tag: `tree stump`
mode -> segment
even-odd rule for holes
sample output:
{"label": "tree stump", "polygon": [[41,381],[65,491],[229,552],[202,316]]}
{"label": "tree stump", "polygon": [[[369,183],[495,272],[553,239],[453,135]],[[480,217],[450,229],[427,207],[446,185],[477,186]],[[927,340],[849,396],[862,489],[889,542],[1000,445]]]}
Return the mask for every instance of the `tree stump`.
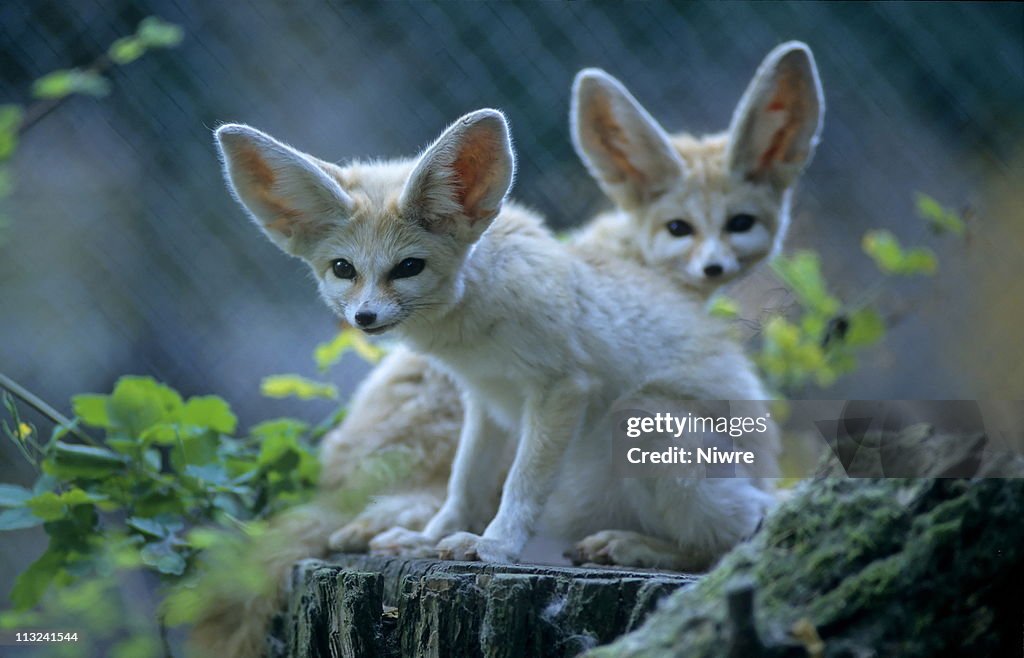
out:
{"label": "tree stump", "polygon": [[695,576],[631,570],[490,564],[419,559],[412,560],[341,554],[329,561],[307,560],[296,564],[288,610],[277,616],[270,642],[270,655],[309,658],[332,657],[385,658],[403,656],[446,658],[453,656],[482,656],[487,658],[562,657],[578,655],[638,627],[664,596],[696,582]]}

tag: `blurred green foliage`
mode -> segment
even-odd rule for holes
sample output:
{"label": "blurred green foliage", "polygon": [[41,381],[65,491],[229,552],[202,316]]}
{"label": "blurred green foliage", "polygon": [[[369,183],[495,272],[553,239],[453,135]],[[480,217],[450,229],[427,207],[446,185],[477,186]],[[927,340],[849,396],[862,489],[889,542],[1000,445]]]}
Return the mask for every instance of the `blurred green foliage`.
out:
{"label": "blurred green foliage", "polygon": [[865,253],[869,255],[883,273],[897,275],[934,274],[938,266],[937,258],[931,250],[925,247],[916,247],[904,249],[893,234],[886,230],[873,230],[865,234],[862,240],[862,247]]}
{"label": "blurred green foliage", "polygon": [[957,237],[962,237],[966,234],[967,226],[963,218],[956,212],[945,207],[932,197],[923,193],[917,193],[916,198],[916,210],[918,215],[927,221],[931,229],[936,233],[950,233]]}
{"label": "blurred green foliage", "polygon": [[322,372],[339,362],[344,353],[351,350],[370,363],[377,363],[384,355],[385,351],[369,342],[363,333],[350,327],[345,327],[332,340],[320,344],[315,348],[314,356],[318,369]]}
{"label": "blurred green foliage", "polygon": [[[774,273],[795,297],[796,313],[772,316],[763,323],[760,346],[755,358],[767,383],[777,394],[786,395],[810,383],[820,387],[830,387],[840,376],[856,369],[858,352],[879,342],[885,337],[886,323],[881,314],[868,303],[847,304],[831,293],[821,270],[820,259],[815,252],[807,250],[776,258],[771,265]],[[937,257],[932,250],[921,246],[904,248],[889,231],[873,230],[865,234],[862,241],[863,250],[875,263],[885,277],[934,274],[938,267]],[[937,233],[964,237],[966,226],[960,216],[926,194],[916,195],[917,214]],[[737,310],[719,298],[713,301],[711,310],[714,315],[735,316]]]}
{"label": "blurred green foliage", "polygon": [[337,388],[332,384],[318,382],[298,375],[285,374],[265,377],[261,383],[261,391],[266,397],[277,398],[295,397],[303,400],[307,400],[319,398],[334,399],[338,397]]}
{"label": "blurred green foliage", "polygon": [[[50,542],[44,553],[18,577],[9,597],[14,609],[0,613],[0,628],[23,628],[36,621],[68,618],[68,596],[94,596],[91,605],[104,610],[116,609],[119,598],[108,594],[131,571],[155,574],[167,585],[195,574],[201,552],[220,542],[231,547],[240,528],[249,534],[257,532],[261,521],[312,497],[320,468],[313,445],[320,436],[339,421],[340,411],[314,427],[297,419],[281,418],[260,423],[238,436],[237,419],[226,401],[216,396],[185,397],[149,377],[122,377],[108,395],[85,394],[72,398],[75,419],[57,425],[46,441],[39,439],[35,428],[22,421],[12,397],[5,394],[5,405],[13,424],[4,421],[2,429],[40,476],[31,488],[0,484],[0,531],[42,526]],[[156,618],[154,604],[149,621],[111,626],[111,632],[141,646],[138,632],[148,625],[151,636]],[[100,632],[104,625],[85,625],[93,639],[111,641]],[[220,529],[220,533],[196,532],[196,528]]]}

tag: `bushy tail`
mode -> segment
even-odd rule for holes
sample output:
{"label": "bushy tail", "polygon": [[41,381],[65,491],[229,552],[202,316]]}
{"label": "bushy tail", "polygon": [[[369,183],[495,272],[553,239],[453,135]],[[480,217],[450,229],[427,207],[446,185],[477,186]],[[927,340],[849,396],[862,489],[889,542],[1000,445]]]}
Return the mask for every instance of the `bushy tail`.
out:
{"label": "bushy tail", "polygon": [[252,658],[264,655],[269,624],[274,614],[284,605],[292,565],[301,559],[323,557],[328,551],[328,537],[351,517],[323,501],[315,501],[292,509],[272,520],[265,531],[235,542],[230,548],[216,547],[192,598],[197,615],[190,638],[190,655],[214,658]]}

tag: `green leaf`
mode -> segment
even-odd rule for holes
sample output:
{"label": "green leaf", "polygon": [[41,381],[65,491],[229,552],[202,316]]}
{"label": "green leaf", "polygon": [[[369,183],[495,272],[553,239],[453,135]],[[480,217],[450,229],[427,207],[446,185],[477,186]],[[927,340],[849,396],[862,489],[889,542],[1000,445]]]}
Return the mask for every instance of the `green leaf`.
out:
{"label": "green leaf", "polygon": [[279,418],[272,420],[263,422],[251,428],[249,432],[256,437],[264,441],[272,436],[280,434],[297,437],[309,429],[308,424],[300,420],[289,418]]}
{"label": "green leaf", "polygon": [[298,375],[276,375],[265,377],[261,383],[261,391],[264,396],[274,398],[296,397],[303,400],[320,398],[335,399],[339,396],[337,389],[333,384],[317,382]]}
{"label": "green leaf", "polygon": [[708,307],[708,311],[711,316],[727,319],[732,319],[738,317],[740,310],[739,304],[734,300],[724,295],[716,295],[711,301]]}
{"label": "green leaf", "polygon": [[139,435],[139,439],[143,444],[172,445],[177,443],[181,434],[178,425],[173,423],[157,423],[149,427]]}
{"label": "green leaf", "polygon": [[964,236],[967,226],[959,214],[945,207],[932,197],[923,193],[916,193],[916,209],[919,216],[927,221],[931,229],[937,233],[951,233],[958,237]]}
{"label": "green leaf", "polygon": [[346,352],[353,350],[365,360],[371,363],[377,363],[384,356],[385,351],[369,342],[361,331],[351,328],[347,328],[342,330],[330,341],[317,345],[314,351],[314,356],[318,369],[322,372],[327,370],[339,361]]}
{"label": "green leaf", "polygon": [[167,537],[169,533],[168,528],[157,520],[150,518],[132,517],[125,520],[125,523],[128,527],[152,538],[163,539]]}
{"label": "green leaf", "polygon": [[186,566],[185,558],[172,548],[169,539],[164,541],[147,544],[139,553],[143,563],[156,568],[159,572],[170,575],[180,575],[184,573]]}
{"label": "green leaf", "polygon": [[33,527],[40,525],[45,521],[34,514],[28,508],[23,508],[7,509],[0,511],[0,531],[4,531],[21,529]]}
{"label": "green leaf", "polygon": [[124,376],[119,379],[108,402],[108,409],[113,426],[125,431],[132,436],[138,437],[151,426],[160,423],[170,423],[178,420],[183,407],[181,396],[175,391],[149,377]]}
{"label": "green leaf", "polygon": [[189,465],[199,465],[211,463],[218,459],[218,449],[220,442],[218,436],[208,433],[204,433],[196,435],[183,435],[181,441],[175,444],[171,451],[170,459],[175,470],[180,473]]}
{"label": "green leaf", "polygon": [[73,507],[80,505],[94,503],[105,499],[105,497],[90,493],[80,488],[75,487],[63,493],[45,492],[26,501],[26,507],[44,521],[55,521],[65,518]]}
{"label": "green leaf", "polygon": [[111,424],[108,409],[108,396],[93,394],[83,394],[72,397],[72,406],[74,414],[86,424],[96,427],[109,428]]}
{"label": "green leaf", "polygon": [[905,255],[902,274],[922,274],[929,275],[934,274],[938,268],[937,256],[930,249],[923,247],[914,247],[907,251]]}
{"label": "green leaf", "polygon": [[75,93],[99,97],[106,95],[110,90],[109,81],[94,71],[79,69],[67,69],[65,70],[57,70],[38,79],[34,82],[32,92],[35,98],[48,100],[59,99]]}
{"label": "green leaf", "polygon": [[878,267],[883,273],[896,275],[933,274],[937,269],[937,259],[932,251],[924,247],[917,247],[904,251],[895,236],[889,230],[873,230],[866,232],[862,240],[862,247],[865,253],[873,259]]}
{"label": "green leaf", "polygon": [[71,479],[79,477],[88,478],[103,478],[119,473],[123,470],[127,462],[126,457],[105,448],[73,444],[57,441],[54,445],[53,454],[51,458],[43,462],[44,471],[58,478]]}
{"label": "green leaf", "polygon": [[873,308],[863,308],[849,315],[849,327],[844,339],[845,343],[852,347],[859,347],[871,345],[879,341],[885,335],[885,327],[884,320]]}
{"label": "green leaf", "polygon": [[176,46],[183,40],[184,34],[181,27],[154,16],[150,16],[141,21],[136,32],[136,36],[146,47],[157,48],[168,48]]}
{"label": "green leaf", "polygon": [[33,496],[32,492],[27,488],[15,485],[7,484],[0,484],[0,507],[20,507]]}
{"label": "green leaf", "polygon": [[222,465],[215,463],[201,465],[189,464],[184,468],[184,474],[199,480],[209,485],[220,486],[225,486],[230,484],[231,480]]}
{"label": "green leaf", "polygon": [[20,127],[25,112],[21,106],[14,104],[2,104],[0,107],[0,133],[6,133],[17,132]]}
{"label": "green leaf", "polygon": [[828,294],[826,283],[820,269],[820,260],[816,253],[809,251],[798,251],[791,257],[778,257],[772,261],[771,266],[776,275],[792,290],[803,306],[823,315],[831,315],[837,312],[840,306],[839,301]]}
{"label": "green leaf", "polygon": [[[10,104],[0,105],[0,162],[6,160],[12,156],[18,145],[18,134],[23,117],[23,110],[20,105]],[[8,181],[8,190],[2,196],[6,196],[10,191],[11,185]]]}
{"label": "green leaf", "polygon": [[227,402],[221,398],[216,396],[191,397],[186,403],[182,411],[181,418],[183,423],[211,429],[224,434],[233,434],[237,427],[237,418],[232,412]]}
{"label": "green leaf", "polygon": [[298,454],[300,450],[297,440],[293,435],[278,434],[270,436],[262,442],[259,460],[260,467],[273,468],[277,470],[290,470],[299,464]]}
{"label": "green leaf", "polygon": [[65,559],[63,553],[50,548],[18,576],[10,593],[10,600],[15,610],[27,610],[37,605],[48,587],[63,569]]}
{"label": "green leaf", "polygon": [[130,36],[121,38],[113,42],[108,50],[108,55],[113,62],[120,65],[124,65],[134,61],[143,55],[146,51],[146,45],[138,38],[134,36]]}

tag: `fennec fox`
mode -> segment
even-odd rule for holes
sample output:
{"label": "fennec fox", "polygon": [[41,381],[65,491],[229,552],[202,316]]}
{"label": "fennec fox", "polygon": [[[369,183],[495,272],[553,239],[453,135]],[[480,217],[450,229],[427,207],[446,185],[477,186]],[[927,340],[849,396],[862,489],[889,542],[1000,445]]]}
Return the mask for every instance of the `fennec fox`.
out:
{"label": "fennec fox", "polygon": [[[810,54],[802,44],[786,44],[769,54],[741,102],[728,133],[701,139],[680,135],[670,138],[617,81],[597,69],[580,72],[574,86],[572,123],[576,150],[617,206],[616,211],[599,216],[589,227],[572,238],[582,252],[600,257],[612,255],[644,264],[701,296],[760,261],[781,243],[787,224],[790,193],[802,166],[810,158],[821,128],[820,87]],[[385,496],[333,535],[332,546],[342,550],[366,550],[370,538],[393,525],[419,530],[437,512],[445,495],[450,465],[463,414],[459,390],[443,369],[404,347],[392,352],[359,388],[345,423],[326,438],[323,448],[323,487],[328,490],[342,485],[363,457],[388,446],[400,445],[423,457],[423,467],[410,475],[399,493]],[[277,603],[266,601],[249,602],[244,619],[230,625],[225,618],[209,620],[206,646],[220,645],[219,655],[246,655],[261,641],[265,621]],[[324,509],[324,517],[292,527],[297,550],[267,561],[277,579],[296,556],[322,554],[333,520]],[[801,126],[800,134],[786,136],[791,153],[778,152],[760,173],[748,168],[750,159],[775,134],[765,129],[752,135],[750,124],[778,121],[761,106],[770,98],[785,105],[772,111],[786,127]],[[643,541],[633,543],[629,534],[606,535],[581,543],[579,558],[605,562],[628,562],[630,556],[621,554],[627,544],[643,551]],[[746,147],[730,147],[741,132],[748,135]],[[677,567],[679,563],[656,558],[646,563]],[[656,203],[674,194],[677,205]],[[395,542],[383,542],[381,550],[396,550]],[[701,259],[720,256],[722,263]],[[754,219],[733,220],[744,213]],[[665,235],[674,239],[663,245]]]}
{"label": "fennec fox", "polygon": [[[669,136],[618,80],[598,69],[584,69],[575,78],[570,120],[576,153],[616,206],[571,236],[571,242],[582,252],[618,257],[650,267],[684,289],[706,296],[778,251],[788,228],[791,199],[796,181],[813,154],[822,126],[824,106],[818,77],[811,53],[803,43],[791,42],[777,47],[765,58],[734,113],[728,132],[698,138],[684,133]],[[399,444],[441,469],[426,468],[394,495],[384,495],[330,537],[330,548],[347,552],[365,552],[373,536],[393,526],[421,529],[443,502],[447,473],[461,424],[461,401],[452,381],[425,357],[401,347],[387,357],[357,391],[344,423],[325,437],[321,453],[324,487],[340,485],[368,453]],[[377,544],[377,551],[389,552],[389,546]]]}
{"label": "fennec fox", "polygon": [[[612,559],[641,566],[701,567],[753,530],[771,499],[755,479],[707,480],[615,480],[606,452],[608,411],[619,398],[652,394],[676,400],[760,400],[767,396],[745,356],[718,325],[702,315],[699,305],[648,269],[620,260],[575,252],[556,241],[534,214],[505,201],[515,166],[505,117],[495,110],[481,110],[461,118],[417,159],[337,167],[299,152],[254,129],[234,124],[217,130],[230,186],[256,222],[279,247],[309,263],[325,303],[346,321],[372,335],[391,331],[413,350],[429,356],[453,377],[463,393],[464,418],[444,504],[420,532],[395,527],[377,540],[415,551],[430,545],[451,558],[506,562],[516,561],[547,508],[559,522],[552,532],[576,539],[611,526],[628,535]],[[514,437],[512,461],[495,515],[490,505],[507,437]],[[604,532],[598,550],[608,550],[620,537]],[[772,446],[760,445],[763,468],[772,458]]]}

